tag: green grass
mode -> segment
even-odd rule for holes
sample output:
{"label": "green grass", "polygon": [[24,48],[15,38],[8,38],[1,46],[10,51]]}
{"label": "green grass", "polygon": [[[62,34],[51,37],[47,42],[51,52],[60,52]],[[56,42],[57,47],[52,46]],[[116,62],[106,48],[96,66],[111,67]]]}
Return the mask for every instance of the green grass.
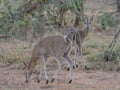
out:
{"label": "green grass", "polygon": [[13,44],[10,42],[6,42],[8,43],[4,43],[0,48],[0,60],[3,64],[0,66],[7,66],[15,64],[17,66],[21,65],[19,66],[21,66],[22,62],[25,61],[30,60],[30,56],[32,54],[27,52],[31,52],[31,50],[27,45],[29,44],[25,44],[22,42],[20,42],[16,44],[17,43]]}
{"label": "green grass", "polygon": [[118,42],[116,46],[115,46],[113,50],[108,53],[110,62],[105,62],[104,58],[104,54],[107,48],[111,41],[112,40],[105,38],[107,39],[104,39],[97,37],[97,35],[90,34],[87,38],[85,42],[83,44],[83,54],[84,54],[86,58],[88,63],[87,66],[89,69],[106,69],[107,67],[107,70],[113,70],[120,66],[120,43]]}
{"label": "green grass", "polygon": [[[104,39],[100,37],[98,37],[98,35],[94,33],[90,33],[82,45],[83,50],[83,54],[85,57],[88,64],[87,65],[88,68],[91,69],[98,69],[107,68],[109,70],[113,69],[112,70],[116,67],[120,67],[120,43],[118,42],[114,49],[112,50],[114,51],[107,53],[109,54],[109,58],[111,62],[108,62],[110,63],[104,61],[104,53],[106,50],[111,41],[112,40],[108,37],[107,37]],[[15,66],[20,67],[23,63],[21,62],[26,61],[30,61],[31,56],[32,52],[32,48],[29,47],[29,43],[21,41],[16,41],[15,43],[7,42],[1,42],[0,45],[1,43],[0,50],[0,62],[4,63],[2,64],[0,64],[0,66],[17,65]],[[56,64],[55,60],[50,60],[48,66],[56,66]]]}

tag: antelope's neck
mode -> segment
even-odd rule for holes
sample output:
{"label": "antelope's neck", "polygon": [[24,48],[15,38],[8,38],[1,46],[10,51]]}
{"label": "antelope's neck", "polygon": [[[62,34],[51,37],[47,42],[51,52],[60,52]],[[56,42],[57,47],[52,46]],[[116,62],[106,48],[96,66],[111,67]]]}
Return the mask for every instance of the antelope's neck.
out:
{"label": "antelope's neck", "polygon": [[88,29],[84,29],[85,38],[88,34],[89,30]]}
{"label": "antelope's neck", "polygon": [[85,38],[88,34],[89,30],[81,28],[83,29],[79,30],[79,34],[81,39],[81,42],[83,42]]}

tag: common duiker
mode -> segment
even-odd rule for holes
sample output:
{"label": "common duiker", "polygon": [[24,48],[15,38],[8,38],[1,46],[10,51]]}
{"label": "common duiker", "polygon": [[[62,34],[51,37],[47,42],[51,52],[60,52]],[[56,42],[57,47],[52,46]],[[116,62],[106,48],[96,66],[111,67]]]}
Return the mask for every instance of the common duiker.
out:
{"label": "common duiker", "polygon": [[82,58],[82,44],[85,38],[88,34],[91,29],[92,24],[94,17],[94,16],[93,14],[90,18],[86,17],[82,17],[83,25],[83,27],[79,29],[77,29],[73,27],[68,28],[64,31],[63,35],[70,39],[71,40],[73,45],[71,45],[75,47],[74,52],[75,56],[74,54],[75,58],[74,56],[74,66],[78,67],[78,57],[80,54]]}
{"label": "common duiker", "polygon": [[48,76],[46,70],[46,64],[47,60],[51,57],[55,57],[57,59],[55,59],[57,62],[59,66],[58,69],[54,75],[52,81],[54,81],[57,77],[60,71],[62,66],[63,66],[63,61],[62,63],[61,57],[65,59],[68,63],[70,68],[70,78],[69,83],[73,82],[72,81],[73,74],[72,76],[73,70],[73,64],[70,58],[69,59],[69,54],[68,56],[71,46],[69,39],[65,38],[61,35],[57,35],[53,36],[49,36],[41,40],[40,41],[36,46],[35,44],[35,46],[32,53],[32,57],[30,63],[28,65],[24,64],[27,66],[25,73],[26,77],[26,82],[28,82],[32,73],[33,73],[33,71],[38,61],[39,61],[40,65],[39,63],[40,67],[40,72],[38,80],[39,83],[40,81],[43,70],[45,75],[46,81],[47,84],[48,82]]}

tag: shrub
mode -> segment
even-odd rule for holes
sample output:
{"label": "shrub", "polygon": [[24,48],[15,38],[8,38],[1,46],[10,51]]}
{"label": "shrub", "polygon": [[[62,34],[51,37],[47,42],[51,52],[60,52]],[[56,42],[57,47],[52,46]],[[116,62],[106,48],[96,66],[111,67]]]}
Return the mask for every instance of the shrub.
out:
{"label": "shrub", "polygon": [[112,16],[112,13],[111,13],[103,12],[105,13],[101,13],[96,20],[95,23],[100,24],[101,28],[105,30],[107,27],[115,27],[117,24],[117,19],[116,21],[115,17]]}

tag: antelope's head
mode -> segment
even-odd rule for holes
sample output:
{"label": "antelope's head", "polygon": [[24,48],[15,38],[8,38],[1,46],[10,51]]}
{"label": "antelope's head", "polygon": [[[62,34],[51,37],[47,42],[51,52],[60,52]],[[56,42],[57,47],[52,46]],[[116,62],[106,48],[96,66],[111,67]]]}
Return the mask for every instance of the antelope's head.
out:
{"label": "antelope's head", "polygon": [[91,27],[94,19],[94,15],[90,16],[92,17],[89,17],[85,16],[87,17],[83,16],[82,18],[83,24],[83,28],[89,31],[90,29],[91,31]]}

